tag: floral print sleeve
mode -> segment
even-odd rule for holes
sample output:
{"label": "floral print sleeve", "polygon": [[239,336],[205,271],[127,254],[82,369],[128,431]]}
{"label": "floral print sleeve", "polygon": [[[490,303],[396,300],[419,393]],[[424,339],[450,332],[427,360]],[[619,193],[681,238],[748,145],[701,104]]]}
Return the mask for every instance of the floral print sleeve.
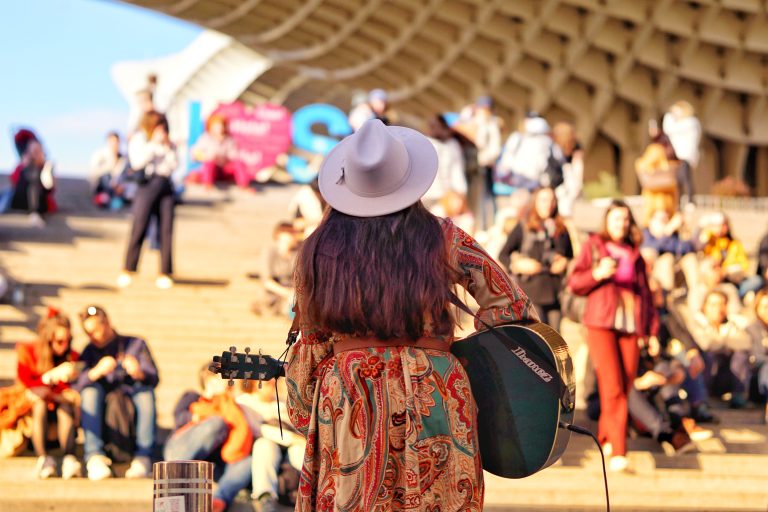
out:
{"label": "floral print sleeve", "polygon": [[287,409],[293,425],[298,430],[306,437],[309,429],[315,396],[318,371],[324,362],[331,360],[333,355],[331,333],[318,330],[302,324],[300,336],[289,352],[286,373],[286,381],[288,388],[288,394]]}
{"label": "floral print sleeve", "polygon": [[528,320],[533,321],[539,320],[532,303],[527,296],[494,259],[490,257],[480,245],[468,234],[449,221],[444,221],[443,228],[447,237],[449,263],[459,276],[458,284],[467,290],[480,306],[475,323],[475,329],[484,327],[480,320],[491,325],[497,325]]}

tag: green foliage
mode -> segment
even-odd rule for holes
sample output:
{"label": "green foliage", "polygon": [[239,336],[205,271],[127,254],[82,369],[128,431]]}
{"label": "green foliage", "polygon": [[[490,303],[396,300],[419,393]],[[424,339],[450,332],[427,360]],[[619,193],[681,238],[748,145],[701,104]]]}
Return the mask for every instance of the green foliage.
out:
{"label": "green foliage", "polygon": [[607,171],[600,171],[597,180],[585,183],[583,190],[584,197],[589,200],[600,198],[621,198],[623,195],[619,188],[618,180],[616,175]]}

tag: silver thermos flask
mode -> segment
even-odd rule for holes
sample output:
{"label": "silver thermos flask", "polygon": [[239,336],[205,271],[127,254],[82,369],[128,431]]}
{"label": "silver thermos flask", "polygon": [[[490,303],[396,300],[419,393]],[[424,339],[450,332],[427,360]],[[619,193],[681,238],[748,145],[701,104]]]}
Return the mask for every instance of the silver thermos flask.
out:
{"label": "silver thermos flask", "polygon": [[153,503],[153,512],[212,512],[213,472],[213,464],[210,462],[190,460],[192,461],[170,461],[158,462],[153,465],[154,490]]}

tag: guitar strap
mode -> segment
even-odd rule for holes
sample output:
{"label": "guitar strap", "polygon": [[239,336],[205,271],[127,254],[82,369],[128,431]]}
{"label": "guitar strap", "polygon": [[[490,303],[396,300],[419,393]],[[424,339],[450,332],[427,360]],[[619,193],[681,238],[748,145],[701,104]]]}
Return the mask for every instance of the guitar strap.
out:
{"label": "guitar strap", "polygon": [[[497,329],[484,321],[469,308],[456,294],[451,291],[450,296],[451,303],[477,320],[504,345],[509,348],[512,352],[518,353],[522,353],[536,365],[554,377],[548,383],[545,379],[541,379],[545,386],[551,387],[553,391],[559,398],[562,406],[568,411],[574,410],[574,401],[569,389],[555,366],[542,359],[532,351],[523,349],[512,337]],[[528,368],[535,373],[535,370],[527,365],[522,365]]]}

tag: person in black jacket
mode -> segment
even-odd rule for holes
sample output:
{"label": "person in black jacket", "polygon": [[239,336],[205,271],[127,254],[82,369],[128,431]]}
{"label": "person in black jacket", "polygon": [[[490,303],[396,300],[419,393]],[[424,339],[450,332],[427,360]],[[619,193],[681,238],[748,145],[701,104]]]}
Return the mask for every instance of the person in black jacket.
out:
{"label": "person in black jacket", "polygon": [[499,256],[499,260],[512,274],[533,303],[542,321],[548,324],[558,330],[562,316],[558,296],[569,260],[573,258],[573,250],[570,238],[562,218],[558,215],[557,202],[554,190],[550,188],[541,188],[534,191],[530,203],[530,210],[511,232]]}

